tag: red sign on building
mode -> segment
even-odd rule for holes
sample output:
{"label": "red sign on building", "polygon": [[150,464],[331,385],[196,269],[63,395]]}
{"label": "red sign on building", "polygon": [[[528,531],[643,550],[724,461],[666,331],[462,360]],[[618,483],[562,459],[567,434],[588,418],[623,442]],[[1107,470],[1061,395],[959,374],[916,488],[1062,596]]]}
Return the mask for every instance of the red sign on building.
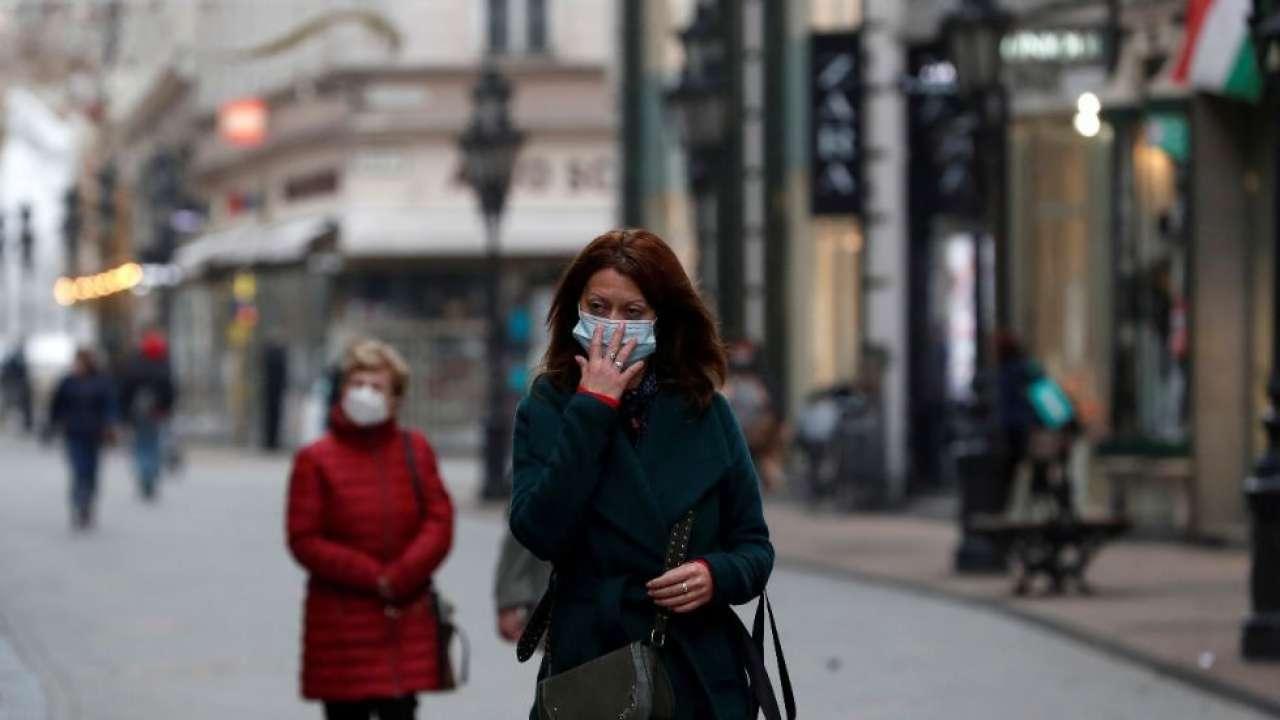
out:
{"label": "red sign on building", "polygon": [[263,99],[251,98],[228,102],[219,109],[218,118],[218,131],[220,136],[229,143],[238,147],[252,147],[262,144],[266,137],[267,125],[267,107]]}

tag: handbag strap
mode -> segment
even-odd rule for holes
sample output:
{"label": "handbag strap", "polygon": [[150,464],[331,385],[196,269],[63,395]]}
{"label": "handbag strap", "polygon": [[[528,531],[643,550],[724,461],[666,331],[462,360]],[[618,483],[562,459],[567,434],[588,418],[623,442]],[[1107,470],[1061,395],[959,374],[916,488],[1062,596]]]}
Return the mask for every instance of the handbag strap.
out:
{"label": "handbag strap", "polygon": [[426,515],[426,502],[421,480],[415,459],[415,454],[413,450],[412,435],[408,430],[401,430],[406,462],[410,472],[414,494],[420,518],[425,519]]}
{"label": "handbag strap", "polygon": [[[403,430],[402,434],[406,463],[410,471],[412,486],[420,518],[426,520],[426,500],[413,449],[412,434],[407,430]],[[446,621],[453,632],[454,636],[458,637],[462,647],[462,651],[459,677],[455,680],[462,685],[468,681],[470,658],[470,648],[469,639],[464,631],[451,618]],[[441,608],[442,599],[440,595],[434,588],[434,581],[429,581],[428,588],[433,610],[441,621],[445,621]]]}
{"label": "handbag strap", "polygon": [[556,575],[553,569],[546,589],[529,617],[517,643],[516,650],[518,662],[524,663],[534,654],[549,626],[551,617],[552,601],[556,579]]}
{"label": "handbag strap", "polygon": [[[532,612],[517,644],[516,651],[518,662],[525,662],[535,653],[550,625],[557,573],[553,570],[548,586]],[[690,509],[686,514],[672,529],[668,542],[664,565],[664,572],[683,564],[687,556],[689,543],[696,511]],[[669,620],[669,613],[663,608],[659,608],[649,638],[650,644],[660,648],[665,644],[666,630]]]}
{"label": "handbag strap", "polygon": [[746,661],[746,669],[753,695],[750,717],[756,717],[757,712],[762,712],[767,720],[783,720],[764,659],[764,615],[767,609],[769,622],[773,633],[774,647],[787,720],[794,720],[796,716],[796,706],[793,688],[785,660],[774,614],[766,592],[762,592],[756,610],[752,631],[750,635],[735,614],[730,612],[735,621],[733,625],[737,630],[739,646]]}
{"label": "handbag strap", "polygon": [[[695,514],[694,510],[690,509],[686,514],[673,528],[669,537],[665,561],[665,572],[673,569],[684,563],[687,557],[690,538]],[[659,606],[649,640],[651,645],[657,648],[665,647],[666,635],[666,630],[670,617],[670,613],[666,608]]]}
{"label": "handbag strap", "polygon": [[[427,516],[427,508],[425,495],[417,465],[413,448],[412,433],[407,430],[402,430],[401,434],[403,442],[406,462],[411,476],[411,483],[420,519],[425,523]],[[433,579],[428,579],[428,589],[434,588]]]}

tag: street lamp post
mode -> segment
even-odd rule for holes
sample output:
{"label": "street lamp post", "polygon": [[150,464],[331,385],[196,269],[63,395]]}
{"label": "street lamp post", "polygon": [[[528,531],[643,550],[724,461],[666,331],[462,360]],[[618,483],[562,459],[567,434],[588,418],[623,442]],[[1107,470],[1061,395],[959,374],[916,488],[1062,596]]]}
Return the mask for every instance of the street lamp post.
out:
{"label": "street lamp post", "polygon": [[36,270],[35,263],[35,238],[33,230],[33,212],[31,202],[24,202],[19,209],[19,235],[20,265],[22,272],[20,281],[21,295],[18,330],[20,337],[40,329],[35,319],[36,315],[35,298],[34,299]]}
{"label": "street lamp post", "polygon": [[963,537],[955,554],[955,569],[959,572],[1004,572],[1007,563],[1002,550],[986,537],[973,532],[973,519],[980,514],[997,514],[1003,512],[1007,493],[998,480],[1000,456],[991,417],[992,361],[985,305],[987,296],[983,235],[990,233],[995,248],[995,315],[997,324],[1006,325],[1008,308],[1006,272],[1005,201],[1007,96],[1000,79],[1001,64],[1000,43],[1012,19],[991,0],[966,0],[944,22],[943,31],[951,60],[956,66],[957,90],[976,109],[979,119],[978,138],[982,161],[981,185],[985,201],[984,231],[974,234],[975,319],[975,366],[971,400],[966,409],[962,437],[956,452],[961,494],[960,524]]}
{"label": "street lamp post", "polygon": [[524,133],[513,127],[510,115],[510,85],[494,63],[487,61],[473,90],[473,114],[467,127],[459,138],[466,181],[474,190],[479,201],[486,231],[486,287],[488,387],[488,403],[484,432],[484,474],[480,497],[485,500],[502,499],[509,492],[505,481],[506,449],[510,433],[506,397],[505,357],[506,353],[503,316],[501,310],[501,250],[499,233],[501,218],[512,177],[517,153],[524,139]]}
{"label": "street lamp post", "polygon": [[[1267,390],[1272,405],[1263,422],[1267,437],[1267,446],[1245,483],[1247,506],[1252,516],[1250,581],[1252,613],[1245,622],[1242,631],[1242,655],[1249,660],[1280,660],[1280,123],[1277,123],[1273,139],[1275,156],[1272,183],[1273,234],[1272,317],[1272,371]],[[1256,54],[1268,85],[1268,105],[1280,105],[1280,5],[1262,0],[1255,0],[1250,22]],[[1272,116],[1280,119],[1280,111],[1272,109]]]}
{"label": "street lamp post", "polygon": [[690,25],[678,33],[685,55],[685,61],[678,83],[667,91],[666,100],[680,139],[686,150],[689,184],[694,198],[695,232],[698,240],[700,281],[705,295],[711,300],[718,300],[720,289],[716,178],[715,172],[720,160],[725,134],[726,107],[724,73],[725,48],[714,0],[702,0],[697,4]]}

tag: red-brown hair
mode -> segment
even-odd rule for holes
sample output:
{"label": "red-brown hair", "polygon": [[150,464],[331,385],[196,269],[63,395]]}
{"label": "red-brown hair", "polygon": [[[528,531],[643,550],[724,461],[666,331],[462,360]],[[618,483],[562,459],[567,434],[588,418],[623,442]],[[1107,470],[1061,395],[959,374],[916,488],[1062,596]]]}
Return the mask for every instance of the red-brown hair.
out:
{"label": "red-brown hair", "polygon": [[561,390],[572,391],[580,381],[580,370],[574,358],[584,353],[571,333],[579,318],[579,302],[589,280],[600,270],[612,269],[633,281],[656,314],[655,330],[657,343],[656,353],[646,360],[660,382],[677,389],[699,410],[706,410],[726,377],[726,357],[716,323],[671,248],[658,235],[643,229],[619,229],[598,236],[580,252],[561,277],[547,317],[550,343],[543,360],[542,374]]}

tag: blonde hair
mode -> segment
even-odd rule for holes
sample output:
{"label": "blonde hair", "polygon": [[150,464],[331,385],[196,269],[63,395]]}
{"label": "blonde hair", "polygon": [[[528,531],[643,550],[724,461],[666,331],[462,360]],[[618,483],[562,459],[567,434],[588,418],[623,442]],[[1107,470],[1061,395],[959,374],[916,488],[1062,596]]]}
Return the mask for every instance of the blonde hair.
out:
{"label": "blonde hair", "polygon": [[342,360],[342,375],[344,383],[352,373],[359,371],[375,371],[387,370],[392,374],[392,393],[398,397],[403,395],[409,380],[409,368],[402,355],[392,346],[382,341],[374,339],[355,340],[347,349]]}

